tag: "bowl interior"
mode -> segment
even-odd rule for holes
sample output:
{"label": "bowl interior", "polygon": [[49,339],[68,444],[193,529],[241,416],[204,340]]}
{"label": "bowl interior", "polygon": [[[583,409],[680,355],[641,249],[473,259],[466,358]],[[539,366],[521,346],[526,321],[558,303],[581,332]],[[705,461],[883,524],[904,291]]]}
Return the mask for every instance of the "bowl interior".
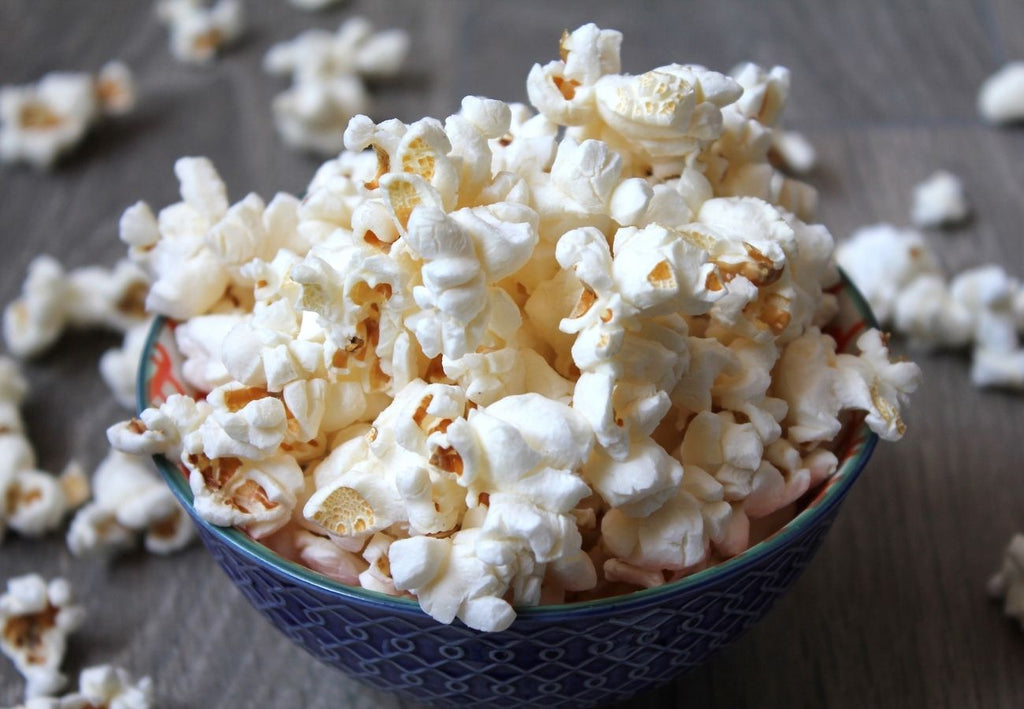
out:
{"label": "bowl interior", "polygon": [[[786,545],[836,506],[862,470],[875,446],[878,437],[859,418],[846,427],[835,450],[840,460],[838,471],[821,486],[808,492],[801,504],[802,509],[793,519],[770,536],[731,559],[663,586],[595,600],[517,609],[518,617],[543,617],[549,620],[568,614],[575,615],[609,607],[655,602],[683,590],[694,591],[700,587],[741,572],[761,558]],[[195,521],[239,552],[275,569],[298,584],[311,586],[374,605],[389,607],[401,606],[407,612],[420,612],[417,601],[387,595],[340,583],[280,556],[237,529],[212,526],[193,514]],[[161,317],[154,322],[142,354],[137,381],[137,404],[139,411],[157,405],[173,394],[196,394],[181,375],[183,359],[174,341],[174,321]],[[869,306],[847,278],[842,274],[842,281],[829,291],[838,297],[839,313],[825,330],[836,340],[838,352],[853,351],[858,334],[878,325]],[[191,510],[193,495],[182,469],[160,455],[154,458],[160,472],[181,504]]]}

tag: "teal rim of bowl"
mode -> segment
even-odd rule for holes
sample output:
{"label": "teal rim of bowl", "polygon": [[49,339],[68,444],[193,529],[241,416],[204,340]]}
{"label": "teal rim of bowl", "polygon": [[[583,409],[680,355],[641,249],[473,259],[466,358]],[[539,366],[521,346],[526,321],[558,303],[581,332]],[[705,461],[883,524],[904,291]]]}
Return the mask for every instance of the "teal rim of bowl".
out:
{"label": "teal rim of bowl", "polygon": [[[857,426],[867,432],[858,454],[845,462],[832,478],[840,478],[828,487],[815,504],[804,509],[776,532],[732,558],[675,581],[653,588],[587,601],[516,608],[517,619],[554,619],[558,616],[574,617],[624,606],[649,605],[662,598],[667,599],[683,591],[692,591],[742,572],[749,566],[787,546],[792,539],[801,535],[838,504],[864,468],[878,441],[878,437],[862,421]],[[344,584],[282,557],[234,527],[218,527],[203,520],[194,512],[192,491],[182,470],[163,456],[152,456],[164,479],[180,502],[191,509],[193,519],[236,550],[253,560],[269,567],[298,583],[378,606],[426,614],[415,599],[399,597]],[[147,389],[151,368],[150,354],[167,321],[166,317],[158,316],[151,327],[143,351],[136,384],[137,412],[148,408]],[[848,277],[840,270],[842,293],[849,297],[858,313],[870,329],[880,327],[870,307]]]}

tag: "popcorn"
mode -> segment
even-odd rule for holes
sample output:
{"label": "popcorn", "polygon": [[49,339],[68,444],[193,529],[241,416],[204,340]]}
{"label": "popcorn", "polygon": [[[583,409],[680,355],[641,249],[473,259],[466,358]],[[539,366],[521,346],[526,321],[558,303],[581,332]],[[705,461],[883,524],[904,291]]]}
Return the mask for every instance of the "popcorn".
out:
{"label": "popcorn", "polygon": [[153,705],[152,690],[152,681],[147,676],[135,682],[125,669],[108,665],[101,665],[83,669],[79,676],[79,690],[59,698],[37,697],[28,699],[25,704],[16,709],[85,709],[89,707],[96,709],[150,709]]}
{"label": "popcorn", "polygon": [[78,145],[94,122],[104,115],[118,116],[129,112],[135,104],[135,87],[131,71],[121,62],[109,62],[96,74],[58,72],[47,74],[35,85],[0,87],[0,162],[26,162],[37,168],[50,168],[60,156]]}
{"label": "popcorn", "polygon": [[[174,397],[107,431],[115,447],[134,454],[163,453],[187,467],[197,513],[214,525],[237,525],[275,550],[337,580],[391,595],[412,595],[435,619],[493,632],[510,626],[517,606],[567,602],[671,582],[743,551],[797,509],[797,502],[840,466],[833,443],[855,410],[885,439],[902,436],[901,408],[920,377],[915,364],[891,361],[880,332],[863,333],[858,354],[841,354],[823,329],[839,311],[833,236],[811,223],[815,191],[773,167],[788,149],[793,168],[809,162],[807,147],[778,127],[791,81],[787,69],[741,65],[728,77],[695,65],[670,64],[638,76],[620,74],[620,33],[587,25],[562,36],[560,60],[532,68],[527,89],[534,108],[471,96],[446,120],[382,121],[357,115],[338,131],[344,106],[314,127],[296,117],[294,142],[345,151],[319,168],[301,201],[283,194],[267,204],[253,194],[230,207],[224,185],[209,162],[194,157],[177,163],[183,201],[154,214],[142,202],[126,211],[120,230],[132,258],[153,276],[148,308],[185,320],[175,330],[187,380],[205,398]],[[943,323],[942,341],[979,340],[990,350],[1010,354],[1021,314],[1009,280],[977,276],[947,288],[920,238],[880,227],[870,254],[855,250],[852,271],[863,265],[868,295],[918,331]],[[333,35],[313,31],[270,51],[267,69],[291,74],[312,105],[349,80],[352,101],[371,65],[393,72],[405,47],[355,20]]]}
{"label": "popcorn", "polygon": [[68,549],[76,556],[114,553],[134,546],[138,536],[143,535],[145,548],[152,553],[168,554],[187,546],[195,537],[193,526],[163,481],[153,473],[145,458],[111,450],[99,466],[92,478],[92,500],[78,511],[72,521],[67,536]]}
{"label": "popcorn", "polygon": [[[370,100],[362,79],[390,77],[397,74],[408,50],[409,38],[403,30],[390,30],[374,33],[372,25],[362,17],[348,19],[334,34],[321,30],[307,30],[292,40],[272,46],[264,58],[264,70],[275,75],[292,75],[293,86],[274,98],[273,109],[275,124],[286,145],[293,148],[324,154],[338,153],[343,148],[345,127],[352,117],[370,110]],[[302,0],[309,10],[313,5],[325,6],[324,0]]]}
{"label": "popcorn", "polygon": [[9,350],[17,356],[25,358],[40,354],[56,342],[66,326],[108,328],[124,332],[147,321],[142,305],[149,283],[144,273],[128,261],[122,260],[110,271],[100,267],[86,267],[67,272],[53,257],[42,255],[33,259],[29,266],[21,297],[9,304],[4,311],[4,336]]}
{"label": "popcorn", "polygon": [[1001,124],[1010,123],[1024,119],[1024,62],[1017,61],[1008,63],[984,81],[978,93],[977,102],[978,111],[985,120],[991,123]]}
{"label": "popcorn", "polygon": [[951,172],[941,170],[934,173],[923,182],[914,187],[911,219],[914,224],[920,227],[932,227],[961,222],[968,217],[970,210],[961,180]]}
{"label": "popcorn", "polygon": [[202,0],[160,0],[156,7],[157,17],[169,28],[171,54],[179,61],[187,64],[202,65],[211,63],[221,48],[236,40],[241,34],[244,26],[243,5],[239,0],[218,0],[209,6]]}
{"label": "popcorn", "polygon": [[27,384],[13,360],[0,356],[0,542],[8,527],[25,537],[39,537],[57,528],[69,511],[81,505],[87,497],[87,483],[82,470],[76,462],[70,462],[58,477],[36,469],[37,463],[35,453],[25,433],[19,407],[27,391]]}
{"label": "popcorn", "polygon": [[813,170],[817,162],[817,155],[813,144],[802,134],[796,131],[775,130],[772,137],[771,155],[776,156],[786,168],[800,176]]}
{"label": "popcorn", "polygon": [[987,590],[992,597],[1000,597],[1004,599],[1004,612],[1007,616],[1018,619],[1024,628],[1024,535],[1016,534],[1011,540],[1005,552],[1000,570],[988,581]]}
{"label": "popcorn", "polygon": [[108,350],[100,357],[99,368],[101,375],[119,404],[128,409],[135,409],[136,391],[139,365],[153,322],[144,320],[141,324],[130,327],[126,332],[121,347]]}
{"label": "popcorn", "polygon": [[0,650],[14,662],[16,668],[26,679],[26,698],[30,700],[38,696],[52,694],[61,688],[67,679],[59,671],[65,653],[67,636],[84,622],[84,610],[74,603],[71,587],[64,579],[57,578],[48,582],[38,575],[30,574],[8,580],[6,593],[0,596]]}
{"label": "popcorn", "polygon": [[836,248],[836,260],[866,299],[881,324],[886,325],[892,317],[895,300],[899,292],[916,278],[923,275],[941,275],[942,271],[934,254],[920,234],[911,230],[900,230],[887,224],[879,224],[860,229]]}

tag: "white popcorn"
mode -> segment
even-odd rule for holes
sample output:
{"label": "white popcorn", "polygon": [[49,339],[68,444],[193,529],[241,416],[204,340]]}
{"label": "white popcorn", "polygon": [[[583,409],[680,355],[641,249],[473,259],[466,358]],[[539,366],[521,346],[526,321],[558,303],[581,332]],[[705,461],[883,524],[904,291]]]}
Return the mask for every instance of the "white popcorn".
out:
{"label": "white popcorn", "polygon": [[987,588],[990,595],[1003,599],[1004,614],[1018,620],[1024,628],[1024,535],[1014,534],[1005,552],[1000,569],[988,582]]}
{"label": "white popcorn", "polygon": [[65,653],[67,636],[81,625],[84,619],[84,610],[74,603],[71,587],[64,579],[57,578],[48,582],[38,575],[31,574],[7,580],[7,592],[0,596],[0,650],[14,662],[16,668],[26,679],[26,695],[28,699],[42,695],[52,694],[60,689],[67,679],[59,671]]}
{"label": "white popcorn", "polygon": [[178,325],[174,331],[175,341],[184,359],[182,366],[182,376],[187,383],[201,391],[209,391],[232,380],[224,364],[222,357],[222,346],[232,329],[245,321],[245,316],[238,313],[229,314],[213,314],[194,317]]}
{"label": "white popcorn", "polygon": [[442,623],[451,623],[456,616],[470,627],[479,630],[493,632],[506,629],[516,617],[511,605],[501,597],[508,585],[497,573],[496,569],[477,558],[475,551],[481,530],[465,528],[446,539],[418,536],[393,542],[389,551],[390,570],[396,589],[410,591],[415,594],[423,610]]}
{"label": "white popcorn", "polygon": [[47,74],[35,85],[0,87],[0,162],[26,162],[38,168],[51,168],[60,155],[72,149],[83,139],[91,125],[102,115],[119,115],[132,110],[135,100],[135,88],[131,73],[126,66],[118,62],[110,62],[95,76],[84,73],[58,72]]}
{"label": "white popcorn", "polygon": [[960,178],[948,171],[941,170],[934,173],[923,182],[915,186],[911,210],[911,221],[919,227],[932,227],[961,222],[965,220],[971,211]]}
{"label": "white popcorn", "polygon": [[111,271],[100,267],[86,267],[68,272],[52,257],[42,254],[34,259],[29,266],[21,297],[8,305],[4,312],[4,335],[9,349],[18,357],[30,357],[40,354],[53,344],[68,325],[81,328],[96,327],[107,328],[125,332],[146,322],[144,304],[149,280],[138,267],[125,260],[120,261]]}
{"label": "white popcorn", "polygon": [[134,546],[139,535],[143,535],[145,548],[152,553],[167,554],[181,549],[194,539],[194,528],[166,485],[153,471],[145,458],[111,450],[93,474],[92,485],[93,499],[76,513],[67,535],[67,543],[70,550],[76,556],[113,553]]}
{"label": "white popcorn", "polygon": [[649,439],[634,439],[631,443],[629,456],[621,461],[596,453],[584,467],[584,476],[597,493],[621,516],[650,519],[651,515],[675,494],[683,477],[683,467],[660,446]]}
{"label": "white popcorn", "polygon": [[146,342],[153,323],[145,320],[142,324],[132,327],[127,330],[121,347],[106,351],[100,358],[99,369],[102,377],[120,405],[129,409],[135,409],[138,369]]}
{"label": "white popcorn", "polygon": [[972,341],[975,327],[974,316],[971,310],[952,296],[949,287],[940,275],[926,274],[916,278],[900,291],[895,300],[893,311],[893,325],[897,331],[908,336],[912,345],[923,347],[957,347],[965,345]]}
{"label": "white popcorn", "polygon": [[[705,555],[705,540],[704,523],[700,503],[687,490],[679,489],[670,498],[652,512],[644,515],[631,516],[620,509],[609,510],[602,519],[601,528],[605,544],[615,557],[637,567],[652,570],[678,570],[693,566],[702,561]],[[607,576],[608,568],[606,564],[605,571]]]}
{"label": "white popcorn", "polygon": [[159,406],[146,409],[135,418],[112,425],[107,431],[108,440],[113,448],[132,455],[154,455],[161,454],[173,461],[181,457],[185,437],[198,430],[213,409],[204,401],[195,401],[186,395],[174,394]]}
{"label": "white popcorn", "polygon": [[209,64],[221,49],[238,38],[244,28],[243,5],[239,0],[218,0],[209,6],[202,0],[160,0],[156,7],[157,16],[169,28],[171,53],[180,62],[197,65]]}
{"label": "white popcorn", "polygon": [[264,68],[271,74],[291,74],[293,86],[275,97],[273,107],[275,125],[288,147],[325,154],[337,153],[345,146],[344,133],[350,118],[370,110],[370,100],[363,82],[364,77],[389,77],[397,73],[408,51],[409,37],[403,30],[390,30],[374,33],[371,24],[362,17],[348,19],[334,34],[321,30],[307,30],[292,40],[272,46],[264,58]]}
{"label": "white popcorn", "polygon": [[906,430],[900,416],[900,406],[917,387],[921,376],[920,369],[911,362],[890,362],[886,339],[878,330],[871,329],[857,339],[857,346],[861,351],[860,357],[842,353],[836,356],[839,376],[837,393],[844,408],[857,408],[867,412],[866,424],[884,440],[898,440]]}
{"label": "white popcorn", "polygon": [[901,230],[887,224],[878,224],[857,230],[847,241],[840,243],[836,250],[837,262],[868,302],[880,323],[884,325],[890,321],[897,295],[918,276],[932,274],[941,275],[941,269],[935,256],[922,235],[912,230]]}
{"label": "white popcorn", "polygon": [[33,697],[15,709],[149,709],[153,706],[152,689],[152,681],[146,676],[135,682],[126,670],[108,665],[101,665],[83,669],[79,676],[79,686],[78,690],[58,698],[44,697]]}
{"label": "white popcorn", "polygon": [[977,99],[977,108],[982,117],[990,123],[1002,124],[1011,123],[1024,119],[1024,61],[1016,61],[1008,63],[995,73],[987,78],[980,87]]}
{"label": "white popcorn", "polygon": [[798,175],[802,175],[814,169],[817,161],[816,151],[812,143],[802,134],[796,131],[777,130],[773,132],[771,149],[787,168]]}
{"label": "white popcorn", "polygon": [[248,460],[232,457],[210,459],[201,452],[184,454],[183,461],[189,472],[189,481],[194,497],[194,509],[205,520],[218,526],[237,526],[256,539],[272,534],[288,522],[297,503],[297,496],[303,487],[303,473],[295,459],[281,452],[259,460]]}

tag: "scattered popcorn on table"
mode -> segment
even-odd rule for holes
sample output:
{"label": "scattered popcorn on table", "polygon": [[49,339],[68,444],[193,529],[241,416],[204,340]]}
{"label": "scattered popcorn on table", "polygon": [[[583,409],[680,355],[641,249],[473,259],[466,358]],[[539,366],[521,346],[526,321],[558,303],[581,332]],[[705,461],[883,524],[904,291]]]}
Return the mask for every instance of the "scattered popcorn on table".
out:
{"label": "scattered popcorn on table", "polygon": [[860,229],[837,249],[837,261],[871,305],[880,322],[907,336],[911,345],[923,349],[972,347],[971,379],[974,386],[1024,390],[1024,348],[1019,337],[1024,330],[1021,307],[1024,302],[1024,285],[998,265],[985,265],[965,270],[947,281],[935,255],[921,234],[911,230],[899,230],[887,223]]}
{"label": "scattered popcorn on table", "polygon": [[242,0],[215,0],[212,4],[202,0],[158,0],[156,7],[157,16],[169,28],[171,53],[178,61],[189,64],[201,65],[211,63],[220,50],[237,39],[244,29],[244,14]]}
{"label": "scattered popcorn on table", "polygon": [[914,188],[911,215],[912,222],[919,227],[934,227],[959,223],[965,220],[971,213],[961,179],[949,171],[939,170]]}
{"label": "scattered popcorn on table", "polygon": [[39,255],[30,263],[20,297],[6,306],[3,316],[3,331],[7,348],[16,356],[26,358],[38,355],[53,345],[67,326],[82,328],[97,327],[126,331],[147,321],[145,302],[150,280],[142,270],[127,260],[122,260],[112,269],[90,266],[66,272],[57,260],[47,255]]}
{"label": "scattered popcorn on table", "polygon": [[[829,447],[852,412],[863,412],[870,428],[889,441],[904,434],[901,411],[921,374],[912,362],[891,363],[885,338],[875,329],[862,333],[850,354],[822,329],[838,311],[832,236],[812,219],[814,189],[779,172],[768,160],[790,83],[787,69],[741,65],[729,77],[696,65],[667,65],[638,76],[620,75],[620,33],[586,25],[562,37],[559,60],[532,68],[527,89],[538,114],[525,106],[468,96],[452,117],[405,122],[355,116],[343,132],[345,151],[319,168],[302,201],[280,194],[267,206],[254,194],[229,207],[224,184],[205,158],[183,158],[175,165],[183,201],[154,214],[143,202],[126,210],[120,237],[153,281],[146,307],[173,318],[186,380],[206,397],[174,396],[107,431],[113,446],[130,454],[165,454],[187,474],[198,514],[216,525],[231,525],[330,577],[387,594],[412,594],[435,619],[495,632],[514,622],[516,606],[570,601],[670,582],[748,548],[752,522],[771,518],[835,472],[840,462]],[[349,65],[369,28],[343,26],[344,43],[329,35],[305,35],[268,53],[267,65],[282,71],[314,73],[333,50]],[[919,264],[910,239],[896,245],[873,298],[891,311],[900,284],[938,265]]]}
{"label": "scattered popcorn on table", "polygon": [[60,156],[79,144],[93,124],[103,115],[117,116],[129,112],[135,105],[135,84],[130,70],[121,62],[109,62],[97,74],[61,72],[50,73],[33,85],[0,87],[0,162],[25,162],[37,168],[50,168]]}
{"label": "scattered popcorn on table", "polygon": [[62,688],[67,679],[59,671],[65,653],[67,636],[84,622],[84,610],[74,603],[71,586],[63,579],[58,578],[48,582],[38,575],[30,574],[7,580],[7,592],[0,596],[0,651],[12,660],[16,668],[26,679],[26,697],[30,699],[34,697],[53,694]]}
{"label": "scattered popcorn on table", "polygon": [[1007,64],[995,73],[987,78],[980,88],[977,100],[978,111],[986,121],[996,124],[1006,124],[1024,120],[1024,61],[1014,61]]}
{"label": "scattered popcorn on table", "polygon": [[[372,25],[365,18],[355,17],[346,21],[333,33],[318,29],[307,30],[291,40],[272,46],[263,60],[267,73],[290,76],[293,83],[289,89],[276,96],[273,103],[273,115],[278,132],[289,147],[325,155],[335,154],[343,149],[345,128],[352,117],[370,111],[370,99],[364,84],[364,78],[386,78],[397,74],[408,51],[409,37],[405,31],[396,29],[374,32]],[[320,0],[292,0],[308,9],[318,8],[328,4]]]}
{"label": "scattered popcorn on table", "polygon": [[68,549],[76,556],[110,554],[134,547],[139,536],[143,537],[145,548],[152,553],[169,554],[186,546],[195,538],[193,525],[164,482],[153,470],[148,458],[111,450],[92,477],[92,500],[79,509],[72,520],[67,536]]}
{"label": "scattered popcorn on table", "polygon": [[0,356],[0,542],[8,528],[25,537],[39,537],[59,527],[67,513],[83,504],[88,497],[88,482],[80,466],[72,461],[58,477],[36,469],[36,455],[25,433],[19,408],[27,391],[27,384],[14,361]]}
{"label": "scattered popcorn on table", "polygon": [[1004,611],[1006,615],[1019,621],[1024,629],[1024,534],[1014,534],[1004,554],[1000,570],[990,578],[987,586],[989,594],[994,597],[1003,599],[1004,605]]}
{"label": "scattered popcorn on table", "polygon": [[136,682],[125,669],[108,665],[101,665],[84,669],[80,674],[78,690],[58,698],[44,697],[29,698],[23,705],[12,709],[150,709],[153,705],[153,684],[150,678],[144,677]]}

